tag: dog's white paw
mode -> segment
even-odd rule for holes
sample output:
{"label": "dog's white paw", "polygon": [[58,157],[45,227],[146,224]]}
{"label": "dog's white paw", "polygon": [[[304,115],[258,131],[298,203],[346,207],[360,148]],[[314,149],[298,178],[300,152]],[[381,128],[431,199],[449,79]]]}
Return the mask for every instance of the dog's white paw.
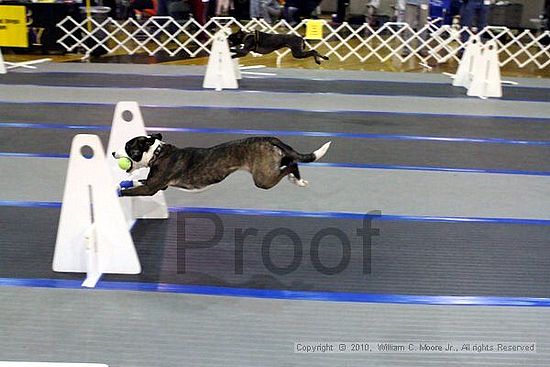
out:
{"label": "dog's white paw", "polygon": [[300,187],[307,187],[309,184],[309,182],[303,179],[298,180],[292,173],[288,175],[288,177],[289,181],[296,185]]}

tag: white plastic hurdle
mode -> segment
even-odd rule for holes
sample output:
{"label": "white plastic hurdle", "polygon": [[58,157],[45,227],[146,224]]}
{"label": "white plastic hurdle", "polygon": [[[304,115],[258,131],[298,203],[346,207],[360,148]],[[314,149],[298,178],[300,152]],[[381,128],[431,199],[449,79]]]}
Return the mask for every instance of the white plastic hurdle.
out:
{"label": "white plastic hurdle", "polygon": [[491,40],[484,45],[481,55],[474,60],[472,81],[468,89],[467,95],[472,96],[476,96],[482,98],[494,97],[498,98],[502,97],[502,86],[500,69],[498,55],[497,45],[495,41]]}
{"label": "white plastic hurdle", "polygon": [[452,86],[460,86],[464,87],[468,89],[469,88],[473,78],[473,68],[475,64],[475,60],[480,59],[482,50],[481,48],[482,46],[478,35],[472,35],[469,40],[465,48],[464,54],[460,61],[456,74],[452,76],[453,80]]}
{"label": "white plastic hurdle", "polygon": [[[117,103],[112,122],[112,126],[107,150],[109,166],[116,183],[125,180],[132,179],[136,180],[146,178],[148,170],[144,169],[135,172],[131,177],[125,172],[118,167],[117,161],[110,156],[113,151],[117,151],[124,147],[127,141],[137,136],[145,136],[147,135],[143,118],[138,103],[133,101],[122,101]],[[151,197],[121,197],[121,204],[130,225],[137,219],[165,219],[169,216],[164,193],[161,191]]]}
{"label": "white plastic hurdle", "polygon": [[518,83],[501,80],[500,66],[498,58],[498,47],[496,41],[491,40],[482,45],[479,36],[472,35],[467,45],[456,74],[450,75],[453,79],[453,86],[461,86],[467,88],[467,96],[475,96],[484,99],[491,97],[499,98],[502,97],[502,84],[516,84]]}
{"label": "white plastic hurdle", "polygon": [[219,92],[223,89],[238,89],[238,79],[241,79],[241,75],[237,58],[232,60],[227,39],[228,33],[222,29],[215,34],[214,36],[211,50],[203,83],[203,88],[208,89],[214,89]]}
{"label": "white plastic hurdle", "polygon": [[[52,267],[54,271],[87,273],[86,280],[82,283],[82,287],[94,287],[104,273],[137,274],[141,272],[141,266],[129,230],[128,223],[117,195],[116,186],[99,137],[95,135],[79,134],[74,137],[72,143],[55,248]],[[86,148],[91,151],[91,156],[85,154]]]}
{"label": "white plastic hurdle", "polygon": [[[116,192],[119,182],[123,180],[145,178],[147,169],[138,170],[132,177],[118,167],[117,162],[110,153],[124,147],[125,143],[134,137],[147,135],[139,106],[136,102],[124,101],[117,104],[113,118],[108,148],[106,156],[98,136],[79,134],[73,139],[67,175],[52,269],[61,272],[84,272],[88,274],[82,286],[94,288],[103,273],[136,274],[141,273],[141,266],[129,231],[137,219],[168,219],[168,209],[162,191],[151,197],[117,197]],[[85,146],[92,150],[92,157],[87,158],[82,151]]]}

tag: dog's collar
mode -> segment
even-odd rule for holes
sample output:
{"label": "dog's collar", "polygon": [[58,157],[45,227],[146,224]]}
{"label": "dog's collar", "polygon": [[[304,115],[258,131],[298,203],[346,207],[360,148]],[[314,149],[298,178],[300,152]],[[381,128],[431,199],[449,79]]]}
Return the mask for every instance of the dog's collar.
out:
{"label": "dog's collar", "polygon": [[151,159],[148,164],[149,167],[153,165],[153,164],[157,159],[159,156],[162,149],[164,145],[165,144],[161,142],[158,146],[153,153],[153,155]]}

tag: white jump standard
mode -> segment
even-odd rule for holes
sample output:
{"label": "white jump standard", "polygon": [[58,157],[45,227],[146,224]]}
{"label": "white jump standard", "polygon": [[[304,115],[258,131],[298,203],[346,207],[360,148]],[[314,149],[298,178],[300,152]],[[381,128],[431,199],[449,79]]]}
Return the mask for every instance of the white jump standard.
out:
{"label": "white jump standard", "polygon": [[[128,223],[117,195],[116,187],[99,137],[95,135],[81,134],[75,136],[72,142],[64,193],[52,267],[54,271],[88,273],[82,287],[94,287],[104,273],[137,274],[141,272],[141,266],[129,230]],[[87,156],[86,149],[90,151]]]}
{"label": "white jump standard", "polygon": [[502,84],[518,84],[514,82],[501,80],[500,66],[498,58],[498,48],[497,43],[493,40],[488,41],[482,45],[479,35],[472,35],[466,45],[464,54],[459,64],[456,74],[443,73],[454,79],[452,85],[467,88],[467,96],[474,96],[483,99],[491,97],[498,98],[502,97]]}
{"label": "white jump standard", "polygon": [[[151,197],[131,198],[118,198],[118,184],[121,180],[138,179],[147,175],[147,170],[136,171],[132,176],[121,170],[111,156],[106,157],[98,136],[81,134],[74,137],[72,143],[52,267],[54,271],[88,273],[82,287],[94,287],[104,273],[129,274],[137,274],[141,272],[141,266],[129,231],[136,219],[168,219],[168,212],[163,192]],[[137,102],[119,102],[115,109],[109,142],[110,149],[121,146],[127,140],[146,133],[141,113]]]}
{"label": "white jump standard", "polygon": [[241,74],[239,68],[238,61],[231,58],[226,31],[222,29],[214,35],[211,51],[209,58],[203,83],[203,88],[208,89],[214,89],[219,92],[223,89],[238,89],[238,80],[241,79]]}

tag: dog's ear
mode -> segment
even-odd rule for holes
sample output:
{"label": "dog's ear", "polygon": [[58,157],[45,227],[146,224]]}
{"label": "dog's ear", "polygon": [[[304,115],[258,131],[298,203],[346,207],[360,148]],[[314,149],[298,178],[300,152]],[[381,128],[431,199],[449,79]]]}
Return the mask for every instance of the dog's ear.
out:
{"label": "dog's ear", "polygon": [[159,133],[153,133],[155,134],[151,134],[150,136],[155,139],[162,141],[162,135]]}

